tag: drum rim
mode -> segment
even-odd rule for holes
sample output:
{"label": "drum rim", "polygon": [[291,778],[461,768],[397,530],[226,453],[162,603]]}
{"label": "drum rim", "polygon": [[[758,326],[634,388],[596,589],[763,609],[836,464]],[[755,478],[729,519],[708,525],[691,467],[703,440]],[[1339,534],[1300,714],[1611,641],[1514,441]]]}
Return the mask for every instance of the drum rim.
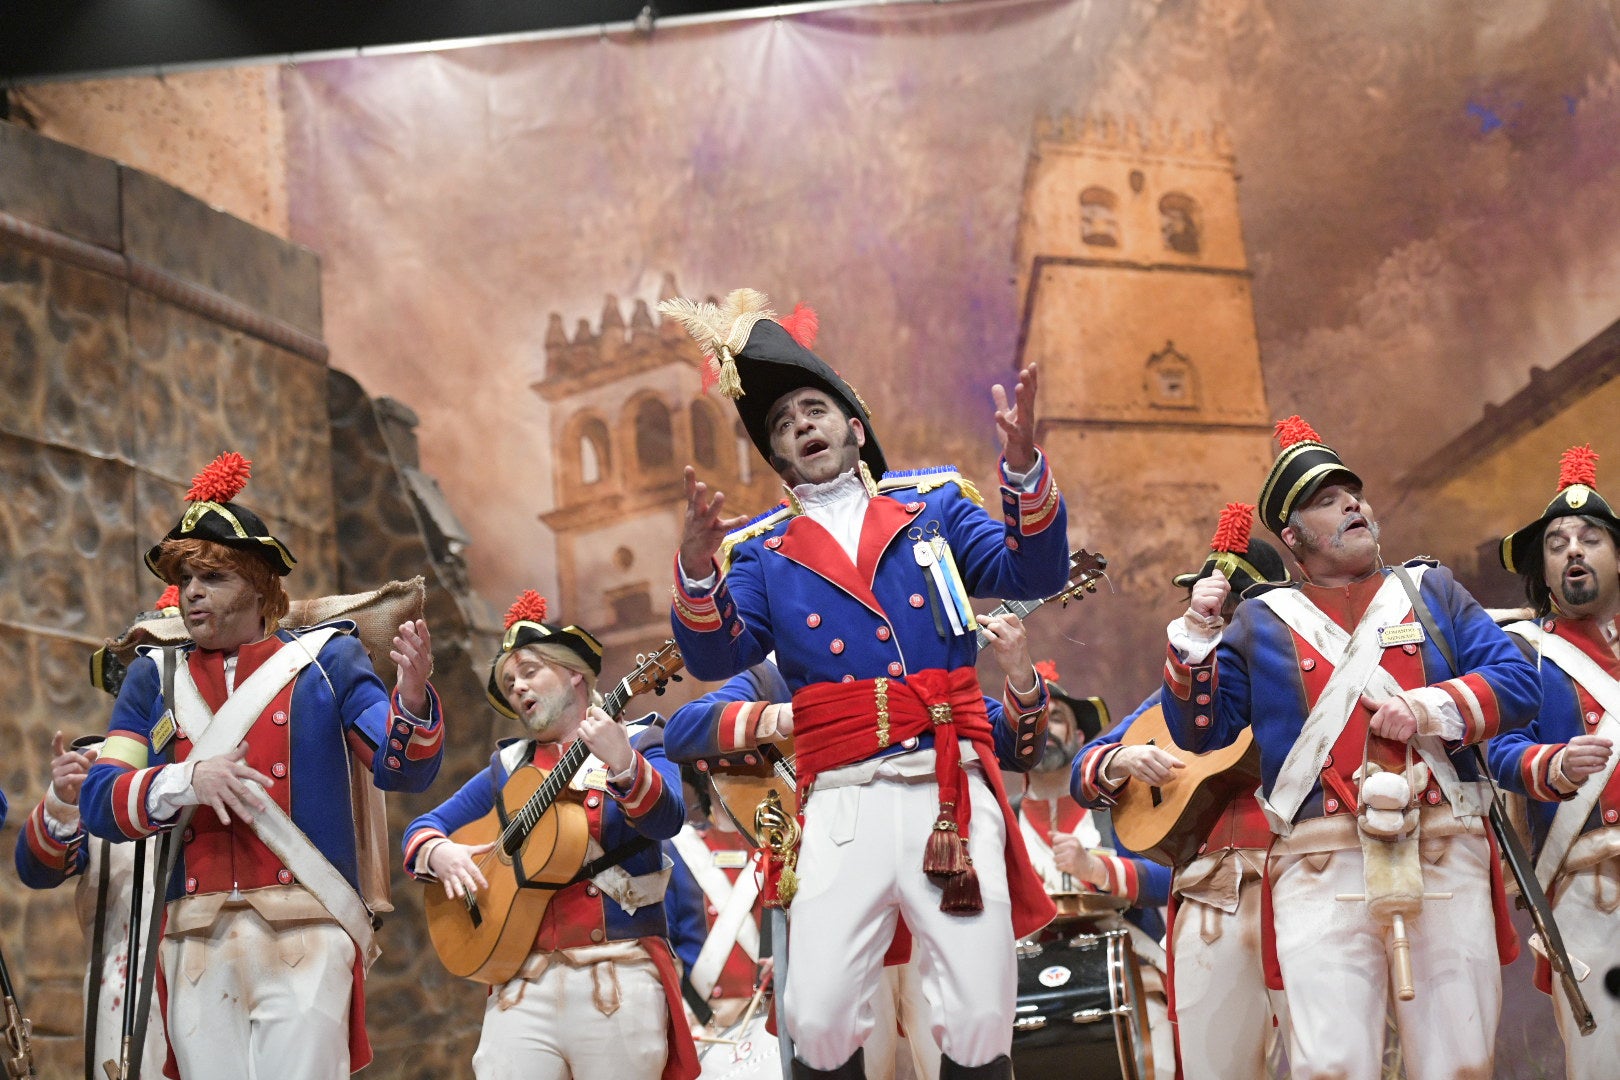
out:
{"label": "drum rim", "polygon": [[1139,962],[1126,930],[1107,932],[1107,958],[1110,1004],[1114,1014],[1115,1040],[1123,1080],[1144,1080],[1155,1073],[1150,1038],[1146,1028],[1146,1018]]}

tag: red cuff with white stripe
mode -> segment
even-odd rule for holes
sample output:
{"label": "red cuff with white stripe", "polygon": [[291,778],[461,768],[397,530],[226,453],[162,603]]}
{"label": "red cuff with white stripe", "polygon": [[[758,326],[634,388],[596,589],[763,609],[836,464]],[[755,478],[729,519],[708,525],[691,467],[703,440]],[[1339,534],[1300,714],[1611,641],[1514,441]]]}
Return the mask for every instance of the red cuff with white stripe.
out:
{"label": "red cuff with white stripe", "polygon": [[[1035,536],[1051,526],[1056,518],[1061,495],[1043,452],[1040,456],[1040,475],[1032,492],[1017,491],[1018,515],[1018,530],[1022,536]],[[1002,466],[1002,480],[1006,483],[1006,468],[1004,460]],[[1014,489],[1006,488],[1010,492]]]}
{"label": "red cuff with white stripe", "polygon": [[1102,802],[1112,804],[1123,783],[1111,786],[1105,783],[1103,774],[1112,755],[1121,747],[1117,744],[1095,746],[1082,755],[1077,773],[1080,789],[1080,797],[1077,801],[1084,803]]}
{"label": "red cuff with white stripe", "polygon": [[148,792],[162,766],[128,770],[114,781],[111,795],[114,820],[120,832],[128,838],[139,839],[157,832],[159,827],[150,817],[148,806]]}
{"label": "red cuff with white stripe", "polygon": [[402,719],[412,728],[411,736],[405,747],[405,758],[414,761],[426,759],[439,753],[443,742],[443,726],[437,695],[430,683],[427,687],[428,709],[428,723],[424,725],[412,723],[399,699],[397,688],[391,696],[391,703],[394,715],[391,719],[395,724]]}
{"label": "red cuff with white stripe", "polygon": [[757,701],[727,703],[721,711],[716,738],[717,746],[721,753],[733,753],[753,748],[758,744],[757,731],[758,724],[768,703]]}
{"label": "red cuff with white stripe", "polygon": [[1100,861],[1107,871],[1108,879],[1104,885],[1094,886],[1099,892],[1133,901],[1137,898],[1139,884],[1136,865],[1133,861],[1104,853],[1094,853],[1095,857]]}
{"label": "red cuff with white stripe", "polygon": [[[1167,645],[1167,656],[1163,672],[1166,684],[1174,695],[1182,701],[1190,698],[1193,678],[1193,668],[1184,662],[1173,645]],[[1213,668],[1213,663],[1207,663],[1201,667]]]}
{"label": "red cuff with white stripe", "polygon": [[1560,753],[1567,744],[1536,744],[1527,748],[1520,759],[1520,773],[1528,796],[1539,801],[1550,802],[1563,801],[1573,797],[1575,792],[1564,793],[1552,784],[1552,771]]}
{"label": "red cuff with white stripe", "polygon": [[1497,734],[1500,721],[1500,712],[1495,693],[1485,679],[1479,674],[1471,673],[1437,684],[1456,703],[1464,724],[1463,745],[1482,743]]}
{"label": "red cuff with white stripe", "polygon": [[417,857],[423,845],[429,841],[436,839],[448,839],[442,831],[432,827],[424,827],[411,835],[407,840],[404,849],[405,856],[404,863],[405,872],[413,878],[417,876],[416,865]]}
{"label": "red cuff with white stripe", "polygon": [[663,777],[640,753],[636,751],[632,780],[626,785],[621,785],[610,780],[607,785],[609,794],[616,799],[627,816],[634,818],[643,816],[654,808],[663,792]]}
{"label": "red cuff with white stripe", "polygon": [[[61,841],[51,834],[46,821],[44,800],[37,804],[25,823],[26,841],[36,860],[47,867],[58,870],[68,870],[73,840]],[[79,835],[83,836],[81,827]]]}

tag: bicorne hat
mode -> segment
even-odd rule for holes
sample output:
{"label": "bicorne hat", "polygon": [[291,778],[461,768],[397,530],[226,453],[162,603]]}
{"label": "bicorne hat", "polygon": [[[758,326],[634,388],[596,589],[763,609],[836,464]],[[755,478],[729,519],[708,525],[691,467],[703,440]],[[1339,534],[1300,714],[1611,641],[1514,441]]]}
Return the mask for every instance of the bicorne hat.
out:
{"label": "bicorne hat", "polygon": [[547,644],[561,646],[576,654],[597,677],[602,671],[603,646],[592,634],[576,626],[544,623],[548,605],[546,599],[531,589],[522,593],[508,610],[505,622],[506,630],[500,651],[492,662],[486,686],[486,696],[496,710],[510,719],[520,719],[500,689],[497,676],[501,662],[514,651],[525,646]]}
{"label": "bicorne hat", "polygon": [[1361,479],[1346,466],[1335,451],[1324,443],[1312,427],[1295,414],[1277,423],[1274,431],[1281,449],[1266,479],[1259,498],[1259,517],[1268,529],[1279,536],[1293,510],[1331,477],[1359,485]]}
{"label": "bicorne hat", "polygon": [[1537,519],[1502,539],[1499,551],[1500,562],[1507,570],[1514,573],[1539,572],[1542,538],[1550,522],[1560,517],[1571,516],[1591,517],[1605,523],[1620,543],[1620,520],[1607,502],[1595,489],[1597,454],[1587,445],[1568,448],[1561,457],[1558,491]]}
{"label": "bicorne hat", "polygon": [[768,421],[770,409],[784,394],[806,387],[817,387],[837,397],[864,427],[866,439],[860,455],[874,477],[881,477],[888,466],[873,429],[870,413],[857,391],[812,350],[819,321],[813,309],[801,304],[786,318],[778,318],[765,295],[752,289],[737,289],[721,303],[701,303],[680,297],[660,302],[659,311],[681,323],[716,367],[719,391],[733,400],[750,438],[767,463],[772,459]]}
{"label": "bicorne hat", "polygon": [[1252,536],[1254,506],[1239,502],[1226,504],[1210,544],[1211,549],[1200,569],[1177,575],[1172,580],[1176,587],[1189,589],[1198,581],[1209,577],[1217,568],[1226,576],[1234,593],[1240,595],[1247,589],[1261,583],[1285,583],[1291,579],[1278,550],[1262,538]]}
{"label": "bicorne hat", "polygon": [[[232,501],[242,492],[250,476],[251,462],[234,452],[224,452],[194,477],[186,498],[190,505],[179,521],[164,537],[164,541],[198,539],[256,553],[267,561],[279,576],[287,576],[297,561],[282,542],[273,536],[264,521],[252,511]],[[157,563],[162,547],[162,541],[145,554],[145,563],[154,574],[160,576]]]}
{"label": "bicorne hat", "polygon": [[1107,705],[1101,697],[1078,697],[1071,694],[1058,685],[1058,674],[1054,660],[1043,660],[1036,664],[1036,669],[1046,682],[1049,695],[1067,705],[1074,714],[1081,744],[1089,742],[1111,726],[1111,718]]}

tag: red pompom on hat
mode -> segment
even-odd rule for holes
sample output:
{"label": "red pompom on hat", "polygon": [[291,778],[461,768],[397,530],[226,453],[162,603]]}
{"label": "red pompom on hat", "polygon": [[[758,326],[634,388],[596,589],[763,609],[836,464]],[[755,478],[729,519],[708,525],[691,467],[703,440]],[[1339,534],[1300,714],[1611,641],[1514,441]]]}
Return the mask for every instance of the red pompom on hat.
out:
{"label": "red pompom on hat", "polygon": [[1322,442],[1321,437],[1310,425],[1296,414],[1276,422],[1274,433],[1281,449],[1286,449],[1300,442]]}
{"label": "red pompom on hat", "polygon": [[1042,678],[1049,682],[1060,682],[1060,676],[1055,660],[1045,659],[1035,663],[1035,669]]}
{"label": "red pompom on hat", "polygon": [[1596,466],[1600,456],[1593,451],[1588,443],[1581,446],[1571,446],[1561,455],[1558,487],[1560,491],[1577,484],[1592,488],[1596,487]]}
{"label": "red pompom on hat", "polygon": [[1243,553],[1248,549],[1251,539],[1254,505],[1240,502],[1232,502],[1225,505],[1210,545],[1213,551]]}
{"label": "red pompom on hat", "polygon": [[543,624],[548,610],[548,601],[533,589],[529,589],[520,594],[506,613],[504,628],[509,629],[517,623],[526,621]]}
{"label": "red pompom on hat", "polygon": [[1588,444],[1566,448],[1561,456],[1557,492],[1538,518],[1502,539],[1499,548],[1499,558],[1504,568],[1514,573],[1538,576],[1542,573],[1541,548],[1548,524],[1560,517],[1578,516],[1600,521],[1620,539],[1620,517],[1596,489],[1596,466],[1600,456]]}
{"label": "red pompom on hat", "polygon": [[170,584],[159,597],[154,606],[153,610],[161,612],[170,609],[179,607],[179,590],[177,585]]}
{"label": "red pompom on hat", "polygon": [[225,503],[234,500],[244,489],[251,475],[251,461],[236,452],[227,451],[219,455],[193,478],[191,487],[185,496],[187,501]]}

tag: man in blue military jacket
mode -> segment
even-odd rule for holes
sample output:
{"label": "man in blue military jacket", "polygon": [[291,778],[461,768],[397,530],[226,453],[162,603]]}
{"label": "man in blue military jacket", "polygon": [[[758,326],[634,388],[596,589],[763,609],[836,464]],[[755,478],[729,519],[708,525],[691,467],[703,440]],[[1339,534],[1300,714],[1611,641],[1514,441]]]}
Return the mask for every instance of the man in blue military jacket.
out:
{"label": "man in blue military jacket", "polygon": [[186,514],[145,557],[150,570],[179,589],[179,608],[192,643],[176,651],[149,650],[131,664],[113,711],[109,734],[80,789],[79,811],[90,833],[116,841],[137,840],[189,820],[178,836],[183,852],[170,885],[160,956],[169,1036],[178,1076],[189,1078],[259,1075],[342,1078],[371,1060],[364,1027],[363,976],[376,954],[371,912],[361,897],[354,810],[349,797],[351,756],[368,767],[378,789],[420,791],[432,783],[443,754],[443,729],[436,697],[427,682],[433,656],[426,625],[421,620],[401,626],[391,655],[400,672],[393,696],[384,688],[350,622],[293,630],[277,628],[290,606],[280,579],[293,569],[293,556],[254,512],[233,501],[247,481],[249,461],[227,452],[194,479]]}
{"label": "man in blue military jacket", "polygon": [[583,741],[591,755],[569,781],[585,809],[589,829],[588,874],[557,890],[543,914],[530,954],[516,975],[489,996],[473,1071],[478,1080],[514,1080],[540,1077],[555,1080],[690,1080],[697,1072],[696,1054],[682,1011],[680,988],[666,937],[665,892],[669,874],[659,843],[678,832],[685,814],[678,768],[666,758],[656,725],[632,736],[603,710],[593,684],[602,667],[602,645],[579,626],[545,623],[545,601],[530,589],[511,608],[501,651],[493,662],[485,691],[499,713],[522,724],[529,737],[504,741],[487,766],[442,805],[412,822],[404,837],[405,867],[413,876],[437,880],[452,898],[489,886],[479,862],[492,845],[471,846],[449,839],[457,830],[490,814],[512,774],[523,769],[552,770],[575,740]]}
{"label": "man in blue military jacket", "polygon": [[[1194,583],[1186,616],[1171,623],[1162,704],[1174,741],[1196,753],[1227,745],[1249,726],[1260,751],[1262,808],[1276,836],[1268,858],[1271,909],[1262,911],[1264,949],[1275,957],[1292,1016],[1288,1059],[1294,1077],[1376,1080],[1381,1074],[1386,1005],[1393,1005],[1409,1079],[1490,1077],[1501,996],[1499,966],[1517,951],[1506,917],[1474,761],[1464,750],[1532,717],[1540,699],[1534,669],[1445,568],[1421,560],[1391,568],[1381,564],[1377,524],[1355,473],[1297,416],[1277,425],[1282,447],[1258,499],[1261,521],[1288,546],[1301,568],[1303,584],[1250,592],[1227,627],[1220,613],[1230,586],[1221,572]],[[1391,1002],[1389,992],[1403,940],[1408,947],[1416,996]]]}
{"label": "man in blue military jacket", "polygon": [[[1523,576],[1536,618],[1506,627],[1537,663],[1543,695],[1541,710],[1531,723],[1491,740],[1491,768],[1504,786],[1529,797],[1530,818],[1537,849],[1536,874],[1548,895],[1570,956],[1602,975],[1620,966],[1620,920],[1616,916],[1620,877],[1620,779],[1615,776],[1614,742],[1620,735],[1620,637],[1615,630],[1620,611],[1620,519],[1595,488],[1597,455],[1585,446],[1569,448],[1562,458],[1558,492],[1537,520],[1503,539],[1499,553],[1504,567]],[[1554,991],[1556,1019],[1564,1039],[1567,1075],[1575,1080],[1592,1080],[1613,1075],[1620,1052],[1620,1001],[1593,979],[1584,995],[1598,1025],[1595,1033],[1582,1037],[1563,991]],[[1537,985],[1552,991],[1546,962],[1538,958]]]}
{"label": "man in blue military jacket", "polygon": [[[1007,802],[976,672],[976,623],[968,597],[1040,598],[1060,590],[1067,578],[1066,512],[1050,470],[1034,443],[1036,372],[1021,371],[1013,405],[996,387],[997,422],[1004,448],[999,520],[984,512],[972,487],[951,468],[889,474],[866,408],[849,384],[812,352],[814,318],[801,309],[780,320],[760,293],[738,289],[719,306],[667,300],[660,309],[681,321],[719,365],[719,388],[734,400],[750,438],[789,488],[786,506],[751,523],[722,516],[723,499],[688,473],[688,510],[675,572],[674,629],[689,668],[700,678],[726,679],[773,652],[793,698],[792,722],[804,825],[794,873],[785,1011],[800,1077],[864,1075],[861,1047],[874,1027],[872,1010],[846,1006],[870,1000],[881,978],[882,957],[901,913],[914,936],[945,1077],[1008,1077],[1016,981],[1013,937],[1044,925],[1054,910],[1030,864]],[[1038,676],[1019,695],[1039,693]]]}

